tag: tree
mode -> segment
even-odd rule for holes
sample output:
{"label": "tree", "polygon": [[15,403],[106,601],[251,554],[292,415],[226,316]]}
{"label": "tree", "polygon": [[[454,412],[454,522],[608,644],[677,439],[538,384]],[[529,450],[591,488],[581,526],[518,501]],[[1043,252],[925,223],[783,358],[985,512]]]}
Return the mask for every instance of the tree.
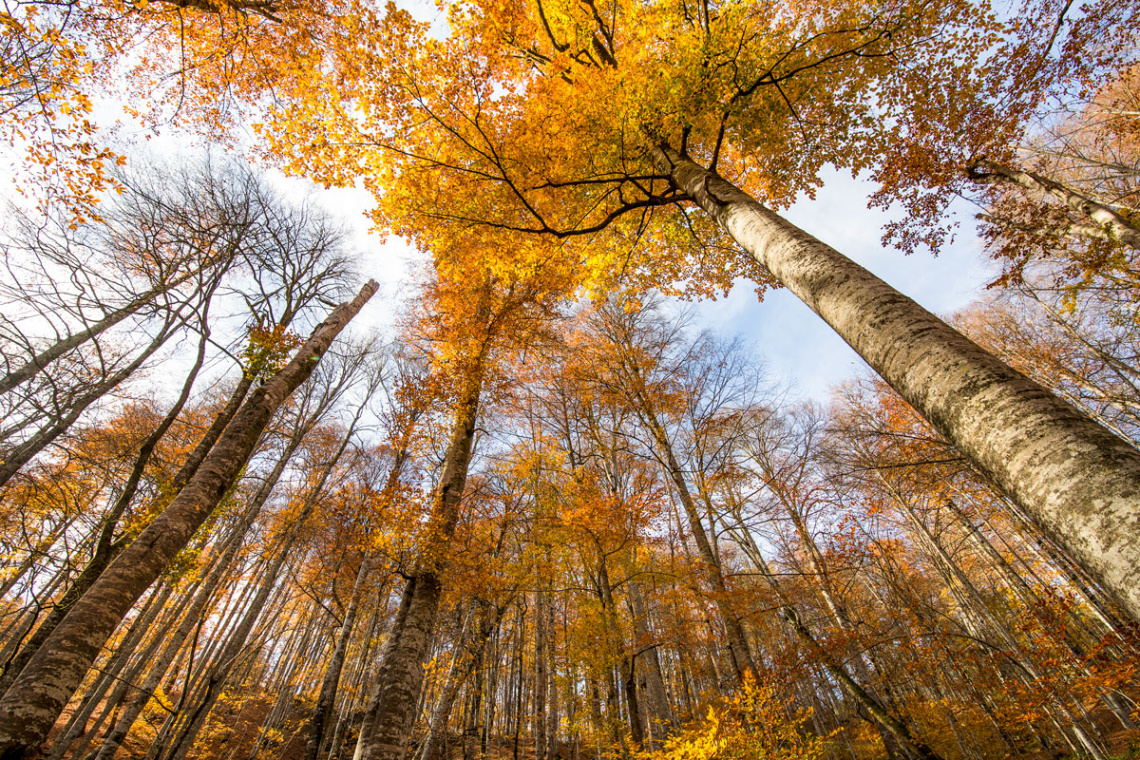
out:
{"label": "tree", "polygon": [[[165,344],[190,326],[206,333],[211,300],[233,288],[243,289],[256,331],[280,332],[317,303],[337,297],[346,277],[342,232],[309,203],[288,203],[252,171],[232,165],[217,166],[207,162],[178,169],[151,168],[115,172],[124,192],[109,203],[102,221],[79,227],[55,220],[43,227],[24,217],[18,237],[9,244],[6,259],[8,277],[2,286],[10,307],[3,320],[3,343],[0,347],[6,373],[0,384],[6,419],[6,450],[0,481],[5,481],[63,434],[90,408],[125,382]],[[238,404],[261,369],[249,366],[250,373],[235,395]],[[141,331],[154,331],[154,341],[141,350],[131,345]],[[250,365],[258,364],[257,347],[251,346]]]}
{"label": "tree", "polygon": [[82,2],[6,2],[0,12],[0,49],[5,53],[0,71],[0,133],[16,151],[15,179],[21,192],[35,200],[40,211],[80,223],[101,218],[101,204],[107,191],[122,188],[113,175],[113,168],[128,161],[97,119],[100,100],[110,95],[139,107],[124,107],[127,115],[152,127],[172,123],[197,128],[217,140],[248,116],[253,103],[278,93],[277,79],[287,80],[285,90],[318,81],[341,50],[373,24],[369,7],[354,0],[304,3],[270,0],[194,1],[163,0],[154,3]]}
{"label": "tree", "polygon": [[529,280],[503,282],[488,272],[481,277],[452,281],[440,278],[434,297],[440,308],[431,318],[437,324],[420,328],[442,345],[436,360],[442,364],[440,381],[454,408],[445,452],[421,540],[388,641],[354,754],[357,760],[393,760],[401,755],[414,715],[415,702],[422,685],[423,665],[438,610],[448,550],[457,526],[472,453],[480,404],[487,381],[495,375],[497,355],[522,346],[543,328],[543,320],[553,315],[565,293],[564,282],[553,267]]}
{"label": "tree", "polygon": [[726,633],[735,677],[742,682],[746,676],[757,677],[757,671],[744,629],[740,613],[732,608],[723,568],[706,530],[686,471],[682,466],[674,435],[667,427],[671,397],[679,393],[678,379],[685,371],[684,363],[690,358],[678,344],[680,326],[655,319],[652,311],[631,309],[615,300],[596,311],[586,329],[595,333],[599,355],[596,360],[607,372],[598,379],[598,384],[624,396],[626,402],[648,431],[654,452],[672,481],[705,568],[706,581],[717,604]]}
{"label": "tree", "polygon": [[1072,102],[1065,102],[1017,148],[1017,156],[1004,165],[983,159],[972,161],[966,173],[980,192],[985,237],[1005,270],[1000,282],[1019,284],[1028,269],[1044,273],[1074,292],[1109,290],[1125,291],[1136,286],[1127,263],[1136,244],[1137,170],[1140,159],[1135,137],[1138,74],[1135,65],[1127,65],[1111,73]]}

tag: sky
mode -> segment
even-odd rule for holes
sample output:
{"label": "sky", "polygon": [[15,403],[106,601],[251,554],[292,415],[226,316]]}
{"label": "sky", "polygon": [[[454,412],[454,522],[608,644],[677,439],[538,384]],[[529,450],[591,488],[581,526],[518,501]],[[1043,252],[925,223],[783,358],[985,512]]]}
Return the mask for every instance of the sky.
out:
{"label": "sky", "polygon": [[[947,316],[983,295],[986,283],[995,278],[997,269],[988,260],[968,218],[954,242],[937,257],[925,252],[907,256],[882,244],[883,227],[897,212],[866,208],[875,185],[838,171],[828,171],[815,199],[802,199],[784,213],[789,220],[845,254],[933,312]],[[786,289],[769,290],[759,302],[751,283],[741,281],[725,298],[689,304],[695,326],[728,337],[739,336],[763,359],[769,381],[786,392],[789,401],[829,401],[832,387],[870,371],[863,362],[827,325]],[[291,194],[313,193],[320,203],[351,226],[362,278],[373,277],[381,283],[381,290],[358,319],[359,326],[388,332],[402,299],[410,294],[408,276],[419,257],[405,242],[391,237],[385,244],[370,232],[366,213],[372,197],[362,189],[320,189],[303,180],[276,175],[274,180]],[[957,212],[968,216],[971,210],[963,208]]]}
{"label": "sky", "polygon": [[[813,199],[804,198],[783,213],[790,221],[847,255],[929,310],[942,315],[953,313],[984,294],[985,284],[996,277],[996,267],[987,259],[969,218],[974,210],[964,207],[957,212],[966,218],[955,241],[936,257],[924,252],[907,256],[882,244],[883,227],[897,212],[866,208],[875,185],[832,169],[824,172],[824,183]],[[729,337],[739,336],[763,360],[770,383],[783,390],[788,400],[828,402],[832,387],[870,371],[863,362],[828,326],[786,289],[769,290],[759,302],[751,283],[740,281],[727,297],[686,304],[696,326]],[[423,259],[406,242],[392,236],[382,242],[366,216],[374,201],[364,188],[321,188],[302,178],[286,177],[277,170],[268,170],[269,179],[288,196],[298,200],[308,194],[350,229],[350,245],[356,256],[361,281],[372,277],[381,283],[380,290],[354,322],[353,332],[376,331],[393,338],[392,326],[404,300],[416,293],[412,273]],[[202,147],[194,139],[172,131],[157,135],[128,128],[119,132],[123,147],[133,144],[156,156],[192,159]],[[193,353],[192,341],[175,350]]]}

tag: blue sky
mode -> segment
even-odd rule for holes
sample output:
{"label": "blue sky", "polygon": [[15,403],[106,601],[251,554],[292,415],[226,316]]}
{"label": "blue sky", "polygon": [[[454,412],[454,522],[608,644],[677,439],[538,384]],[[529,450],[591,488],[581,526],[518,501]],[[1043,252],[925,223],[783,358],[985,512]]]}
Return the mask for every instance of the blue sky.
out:
{"label": "blue sky", "polygon": [[[956,311],[983,294],[985,284],[994,278],[997,269],[987,260],[968,217],[953,244],[936,257],[926,252],[907,256],[880,243],[883,229],[893,212],[866,208],[874,186],[842,172],[829,171],[815,199],[803,199],[783,214],[794,223],[844,253],[932,311],[944,315]],[[834,332],[791,293],[782,289],[767,292],[760,303],[751,284],[741,281],[726,298],[690,305],[696,326],[728,336],[739,335],[763,357],[770,381],[788,392],[790,399],[827,401],[833,386],[868,371],[865,364]],[[398,307],[407,274],[417,257],[403,242],[392,238],[382,246],[369,232],[364,213],[372,199],[364,190],[336,189],[315,191],[323,206],[353,226],[361,263],[361,276],[378,278],[383,288],[359,320],[387,332]],[[301,193],[310,187],[307,182],[284,179],[285,185]],[[967,216],[973,211],[964,207],[961,211]]]}

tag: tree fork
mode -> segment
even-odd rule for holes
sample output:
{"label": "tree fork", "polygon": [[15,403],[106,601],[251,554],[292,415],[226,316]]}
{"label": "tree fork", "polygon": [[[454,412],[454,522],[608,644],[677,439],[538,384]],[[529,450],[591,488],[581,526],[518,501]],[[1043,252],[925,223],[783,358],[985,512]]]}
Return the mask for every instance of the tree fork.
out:
{"label": "tree fork", "polygon": [[987,352],[862,267],[768,209],[735,186],[664,144],[656,152],[678,187],[720,224],[742,247],[832,327],[893,388],[1088,570],[1134,619],[1140,620],[1140,451]]}

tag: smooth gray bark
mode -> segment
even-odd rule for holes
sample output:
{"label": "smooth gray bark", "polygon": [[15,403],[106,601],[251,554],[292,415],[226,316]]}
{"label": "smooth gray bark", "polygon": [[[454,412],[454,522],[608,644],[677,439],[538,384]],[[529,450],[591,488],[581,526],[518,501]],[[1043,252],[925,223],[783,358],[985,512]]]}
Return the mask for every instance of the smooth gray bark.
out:
{"label": "smooth gray bark", "polygon": [[[967,175],[976,182],[986,184],[1016,186],[1041,199],[1052,197],[1070,209],[1087,217],[1094,225],[1072,225],[1064,232],[1090,237],[1096,237],[1123,242],[1132,247],[1140,248],[1140,228],[1113,209],[1090,199],[1056,181],[1035,173],[1005,166],[995,162],[983,159],[974,162],[967,170]],[[986,217],[987,221],[994,221],[992,217]]]}
{"label": "smooth gray bark", "polygon": [[1095,577],[1135,619],[1140,620],[1140,452],[972,342],[859,265],[767,209],[738,188],[664,145],[659,156],[670,168],[673,181],[775,277],[823,318],[865,361]]}
{"label": "smooth gray bark", "polygon": [[0,759],[22,760],[40,746],[107,640],[146,588],[164,571],[210,514],[238,475],[276,409],[311,373],[336,336],[375,292],[379,285],[370,281],[352,301],[340,306],[320,325],[284,368],[252,393],[188,484],[171,503],[105,571],[83,598],[79,600],[0,700]]}

